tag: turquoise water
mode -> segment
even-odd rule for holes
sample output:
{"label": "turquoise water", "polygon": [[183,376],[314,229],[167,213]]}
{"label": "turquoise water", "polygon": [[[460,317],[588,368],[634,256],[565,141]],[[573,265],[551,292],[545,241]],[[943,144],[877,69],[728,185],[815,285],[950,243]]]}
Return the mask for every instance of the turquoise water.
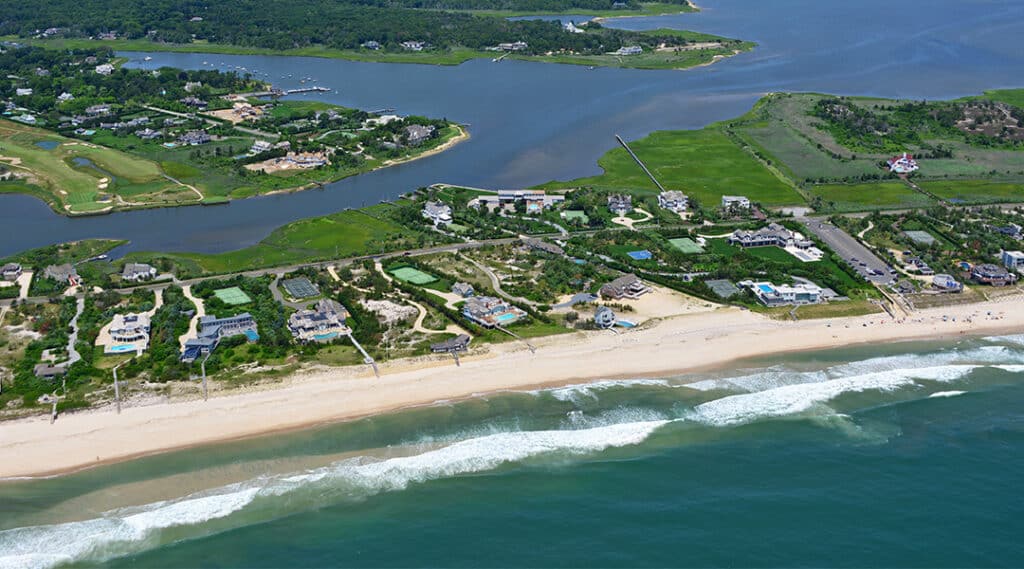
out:
{"label": "turquoise water", "polygon": [[248,340],[254,342],[259,340],[259,336],[257,332],[254,330],[246,330],[244,333]]}
{"label": "turquoise water", "polygon": [[335,338],[339,335],[338,332],[332,332],[328,333],[313,335],[314,340],[326,340]]}
{"label": "turquoise water", "polygon": [[618,320],[616,323],[618,326],[626,328],[632,328],[636,326],[637,325],[633,322],[626,320]]}
{"label": "turquoise water", "polygon": [[1024,335],[948,344],[907,344],[839,350],[744,362],[732,371],[679,378],[620,380],[490,397],[399,412],[342,424],[150,457],[54,479],[9,482],[0,486],[0,567],[49,567],[68,561],[83,567],[296,567],[319,566],[398,567],[682,566],[695,567],[887,566],[906,567],[1019,566],[1024,525],[1024,381]]}
{"label": "turquoise water", "polygon": [[504,322],[517,319],[518,315],[514,313],[507,312],[496,316],[496,320],[500,322]]}

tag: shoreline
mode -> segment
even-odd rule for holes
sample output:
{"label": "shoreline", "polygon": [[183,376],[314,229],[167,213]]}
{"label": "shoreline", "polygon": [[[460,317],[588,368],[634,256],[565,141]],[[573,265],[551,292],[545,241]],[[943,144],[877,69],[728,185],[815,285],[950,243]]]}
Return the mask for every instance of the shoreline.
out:
{"label": "shoreline", "polygon": [[[364,366],[306,369],[276,382],[216,394],[206,402],[199,398],[125,407],[120,416],[107,407],[63,415],[51,426],[48,415],[19,419],[0,424],[0,481],[29,477],[50,477],[160,453],[316,427],[391,412],[505,392],[522,391],[615,379],[666,377],[725,368],[745,359],[828,349],[836,346],[867,345],[901,341],[947,340],[1024,331],[1024,298],[919,311],[913,319],[897,324],[884,314],[793,322],[771,320],[748,311],[727,308],[657,320],[621,335],[587,332],[534,339],[536,355],[517,344],[488,345],[488,352],[467,355],[459,368],[450,359],[431,356],[385,363],[379,380]],[[625,349],[634,357],[622,357]]]}

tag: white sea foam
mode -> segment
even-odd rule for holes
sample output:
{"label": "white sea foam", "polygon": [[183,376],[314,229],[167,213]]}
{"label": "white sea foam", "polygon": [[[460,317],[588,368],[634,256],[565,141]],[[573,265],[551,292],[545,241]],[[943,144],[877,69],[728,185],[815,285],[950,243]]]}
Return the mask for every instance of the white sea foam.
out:
{"label": "white sea foam", "polygon": [[946,398],[958,396],[967,393],[967,391],[951,390],[949,391],[941,391],[933,393],[928,398]]}
{"label": "white sea foam", "polygon": [[[965,376],[978,366],[972,365],[958,365],[884,371],[817,382],[788,385],[757,392],[733,395],[707,402],[697,406],[691,415],[694,420],[714,426],[726,426],[743,424],[765,418],[802,414],[818,407],[844,393],[858,392],[871,390],[890,391],[915,384],[915,379],[938,381],[953,381]],[[825,408],[826,414],[832,413],[831,409]]]}
{"label": "white sea foam", "polygon": [[615,388],[648,386],[659,387],[671,387],[672,385],[669,381],[661,379],[629,379],[627,380],[607,380],[582,384],[575,384],[556,388],[544,389],[531,392],[538,395],[544,393],[548,394],[560,401],[578,403],[584,398],[595,399],[599,392]]}
{"label": "white sea foam", "polygon": [[317,489],[318,503],[336,487],[345,488],[345,494],[367,496],[381,492],[401,490],[414,483],[440,478],[491,470],[502,465],[544,455],[583,455],[641,443],[668,420],[616,424],[582,430],[505,432],[465,440],[419,454],[375,461],[364,458],[346,460],[319,469],[284,476],[260,478],[175,500],[106,512],[102,517],[81,521],[0,531],[0,568],[47,567],[80,560],[102,560],[147,549],[158,544],[160,532],[169,528],[196,525],[230,516],[262,497],[277,496],[310,486]]}

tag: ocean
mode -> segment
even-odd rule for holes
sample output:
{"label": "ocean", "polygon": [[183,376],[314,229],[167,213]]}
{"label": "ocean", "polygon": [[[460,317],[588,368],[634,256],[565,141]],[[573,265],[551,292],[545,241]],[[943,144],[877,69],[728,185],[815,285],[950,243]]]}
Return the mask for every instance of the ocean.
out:
{"label": "ocean", "polygon": [[839,349],[740,362],[729,371],[665,378],[639,378],[524,392],[508,392],[386,414],[361,420],[164,454],[48,479],[6,481],[0,485],[0,567],[298,567],[321,566],[379,567],[722,566],[896,566],[900,567],[1019,566],[1024,557],[1020,537],[1024,527],[1024,343],[1024,335],[969,339],[954,343],[906,343]]}

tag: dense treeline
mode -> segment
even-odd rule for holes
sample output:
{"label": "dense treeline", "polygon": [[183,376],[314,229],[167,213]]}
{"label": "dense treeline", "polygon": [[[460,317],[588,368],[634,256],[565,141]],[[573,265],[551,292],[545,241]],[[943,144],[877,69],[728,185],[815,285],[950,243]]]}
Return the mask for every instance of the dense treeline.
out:
{"label": "dense treeline", "polygon": [[650,46],[667,41],[671,46],[687,43],[677,36],[654,37],[630,31],[601,29],[585,34],[566,33],[558,22],[538,21],[509,21],[503,18],[414,8],[455,7],[531,9],[612,9],[613,0],[455,0],[452,4],[427,0],[374,1],[300,0],[281,2],[274,0],[131,0],[55,0],[44,3],[26,3],[13,0],[0,0],[0,35],[36,36],[48,30],[60,30],[46,34],[71,37],[98,37],[102,34],[116,33],[116,37],[132,39],[148,38],[158,42],[188,43],[198,39],[222,44],[283,50],[311,46],[353,49],[368,41],[377,41],[386,49],[400,49],[399,44],[405,41],[425,42],[435,48],[465,47],[479,49],[505,42],[527,41],[529,54],[563,51],[592,54],[612,51],[624,45],[640,44]]}

